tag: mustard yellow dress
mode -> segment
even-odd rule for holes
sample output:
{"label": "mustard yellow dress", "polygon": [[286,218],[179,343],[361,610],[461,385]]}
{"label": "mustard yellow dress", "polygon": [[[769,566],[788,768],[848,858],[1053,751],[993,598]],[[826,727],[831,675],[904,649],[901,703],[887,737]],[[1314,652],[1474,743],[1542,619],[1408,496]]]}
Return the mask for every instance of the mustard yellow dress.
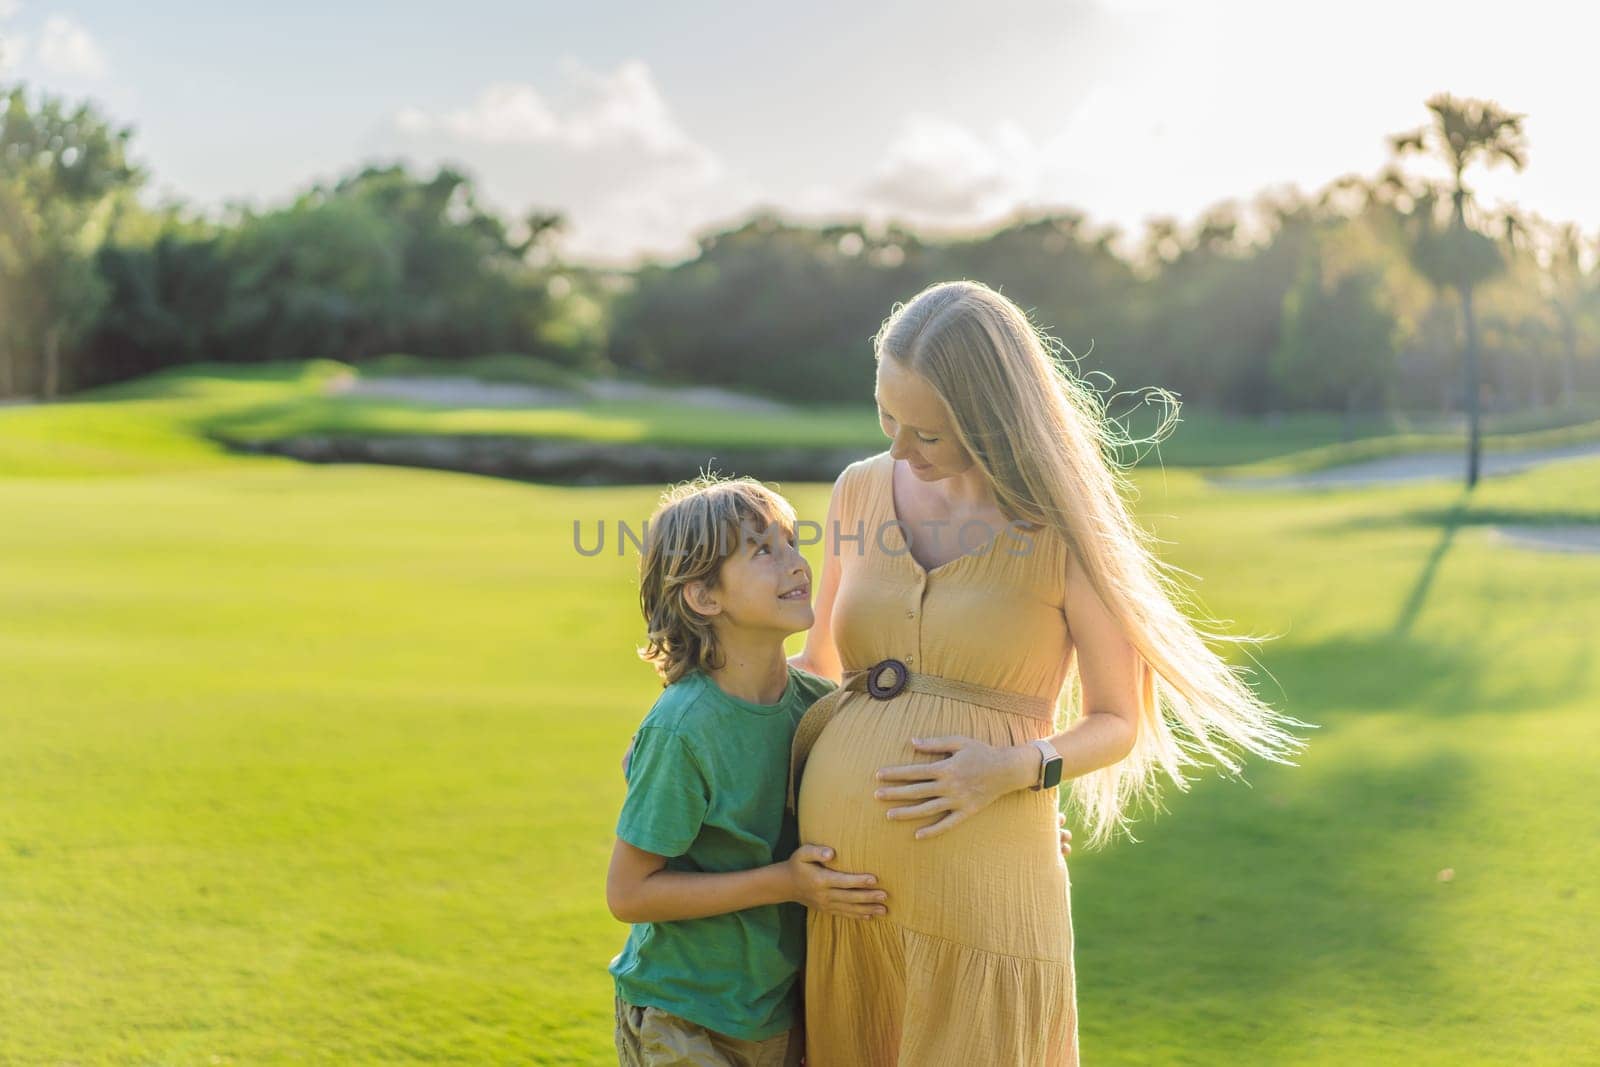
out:
{"label": "mustard yellow dress", "polygon": [[[866,920],[809,912],[805,990],[808,1067],[989,1067],[1074,1065],[1078,1051],[1068,870],[1058,847],[1057,790],[1012,792],[947,833],[917,841],[912,833],[933,820],[888,821],[885,812],[901,805],[873,798],[879,767],[941,758],[912,752],[910,739],[962,734],[995,745],[1017,745],[1053,732],[1048,722],[944,697],[906,691],[886,700],[848,692],[809,754],[797,797],[801,839],[835,848],[837,869],[876,873],[888,894],[888,916]],[[1073,656],[1065,614],[1067,547],[1049,530],[1003,532],[981,549],[986,533],[974,526],[965,545],[978,548],[928,572],[911,556],[898,526],[892,493],[894,459],[885,451],[847,467],[840,486],[840,533],[849,538],[864,524],[865,544],[841,540],[841,576],[831,624],[844,671],[864,669],[886,658],[900,659],[911,670],[1057,701]]]}

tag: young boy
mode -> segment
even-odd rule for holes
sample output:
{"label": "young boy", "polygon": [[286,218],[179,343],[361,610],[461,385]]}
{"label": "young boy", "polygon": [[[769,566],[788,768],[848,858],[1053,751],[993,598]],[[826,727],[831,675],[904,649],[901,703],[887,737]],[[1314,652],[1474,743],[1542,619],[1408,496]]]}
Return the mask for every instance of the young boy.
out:
{"label": "young boy", "polygon": [[650,642],[639,654],[654,665],[665,686],[637,733],[626,767],[628,785],[607,880],[607,902],[615,918],[633,924],[623,951],[609,964],[616,986],[616,1046],[623,1067],[675,1064],[795,1067],[804,1055],[799,976],[805,950],[805,906],[869,919],[887,912],[886,896],[870,874],[841,873],[825,867],[833,852],[819,844],[798,845],[796,825],[785,807],[790,747],[798,719],[836,684],[788,665],[783,641],[812,626],[811,571],[796,544],[794,511],[787,502],[752,479],[710,476],[671,489],[647,526],[640,566],[640,597]]}

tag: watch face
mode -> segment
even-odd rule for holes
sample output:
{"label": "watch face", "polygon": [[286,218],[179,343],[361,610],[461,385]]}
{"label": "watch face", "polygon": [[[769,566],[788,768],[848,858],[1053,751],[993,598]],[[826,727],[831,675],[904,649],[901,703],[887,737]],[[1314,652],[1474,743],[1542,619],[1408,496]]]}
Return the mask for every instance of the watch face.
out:
{"label": "watch face", "polygon": [[1062,758],[1058,757],[1046,761],[1043,771],[1043,788],[1051,788],[1058,785],[1061,779],[1063,762]]}

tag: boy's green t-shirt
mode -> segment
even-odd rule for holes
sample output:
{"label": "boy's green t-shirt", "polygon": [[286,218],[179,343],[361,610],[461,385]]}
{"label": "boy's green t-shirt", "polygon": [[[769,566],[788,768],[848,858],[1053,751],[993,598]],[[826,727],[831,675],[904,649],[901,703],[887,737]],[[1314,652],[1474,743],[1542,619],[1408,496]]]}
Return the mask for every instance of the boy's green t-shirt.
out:
{"label": "boy's green t-shirt", "polygon": [[[726,872],[752,869],[787,859],[798,845],[795,818],[785,810],[791,744],[797,723],[810,705],[837,686],[833,682],[790,666],[787,691],[776,705],[760,705],[727,695],[704,671],[694,671],[664,689],[639,729],[627,772],[628,789],[616,830],[618,838],[642,850],[668,857],[667,869],[698,872]],[[789,1030],[796,1022],[797,978],[804,959],[805,909],[788,902],[693,920],[634,924],[621,953],[609,964],[619,996],[630,1004],[656,1007],[721,1033],[749,1040],[763,1040]]]}

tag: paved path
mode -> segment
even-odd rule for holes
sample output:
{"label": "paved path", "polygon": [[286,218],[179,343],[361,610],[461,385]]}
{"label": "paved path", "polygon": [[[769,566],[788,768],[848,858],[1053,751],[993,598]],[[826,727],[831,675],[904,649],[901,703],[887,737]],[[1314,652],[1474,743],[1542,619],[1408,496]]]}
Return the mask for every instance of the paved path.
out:
{"label": "paved path", "polygon": [[[1264,477],[1222,477],[1211,479],[1217,484],[1233,488],[1284,489],[1335,489],[1439,479],[1465,479],[1463,453],[1413,453],[1292,475]],[[1527,549],[1567,553],[1600,553],[1600,524],[1571,524],[1554,526],[1503,525],[1489,527],[1491,538],[1505,545]],[[1485,477],[1513,473],[1553,462],[1600,456],[1600,441],[1569,446],[1513,452],[1484,453],[1481,472]]]}
{"label": "paved path", "polygon": [[[1377,484],[1388,484],[1435,479],[1465,479],[1465,457],[1463,452],[1405,454],[1292,475],[1214,478],[1214,483],[1232,488],[1285,489],[1302,488],[1345,488]],[[1508,452],[1484,452],[1481,458],[1481,475],[1490,476],[1516,472],[1556,461],[1600,456],[1600,441],[1559,447]]]}

